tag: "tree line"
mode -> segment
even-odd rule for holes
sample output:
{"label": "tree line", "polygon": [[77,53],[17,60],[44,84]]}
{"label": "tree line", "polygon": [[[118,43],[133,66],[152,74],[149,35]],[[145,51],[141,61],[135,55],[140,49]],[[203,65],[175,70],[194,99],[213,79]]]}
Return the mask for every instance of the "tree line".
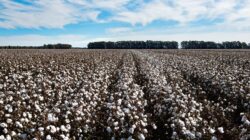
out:
{"label": "tree line", "polygon": [[0,46],[0,49],[71,49],[72,47],[72,45],[68,44],[63,44],[60,43],[56,44],[45,44],[42,46]]}
{"label": "tree line", "polygon": [[99,42],[90,42],[88,45],[88,49],[178,49],[178,42],[174,41],[122,41],[114,42],[108,41],[110,42],[101,41]]}
{"label": "tree line", "polygon": [[246,42],[235,41],[218,43],[211,41],[182,41],[179,48],[178,42],[174,41],[152,41],[148,40],[150,41],[123,41],[113,42],[109,41],[107,42],[103,41],[97,42],[90,42],[88,45],[88,49],[179,49],[177,48],[186,49],[250,49],[250,44],[244,43]]}
{"label": "tree line", "polygon": [[238,41],[234,41],[230,42],[228,41],[220,43],[218,43],[210,41],[182,41],[181,44],[181,48],[184,49],[250,49],[250,44],[247,45],[247,43]]}

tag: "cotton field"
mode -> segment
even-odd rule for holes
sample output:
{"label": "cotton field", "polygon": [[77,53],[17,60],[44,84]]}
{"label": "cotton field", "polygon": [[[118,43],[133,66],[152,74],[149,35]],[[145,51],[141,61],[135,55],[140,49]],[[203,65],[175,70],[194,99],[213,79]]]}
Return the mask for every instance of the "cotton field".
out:
{"label": "cotton field", "polygon": [[0,140],[22,139],[27,140],[58,140],[109,139],[113,140],[118,139],[140,140],[151,139],[184,139],[217,140],[223,139],[234,140],[250,140],[250,51],[238,50],[167,50],[0,50]]}

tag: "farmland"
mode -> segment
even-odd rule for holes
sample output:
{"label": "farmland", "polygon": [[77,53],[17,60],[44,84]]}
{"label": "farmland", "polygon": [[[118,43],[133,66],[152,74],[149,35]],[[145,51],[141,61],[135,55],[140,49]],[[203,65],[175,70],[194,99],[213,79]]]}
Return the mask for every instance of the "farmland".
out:
{"label": "farmland", "polygon": [[42,139],[50,140],[55,139],[135,139],[141,140],[150,139],[250,139],[250,50],[244,50],[118,50],[11,50],[2,50],[0,52],[0,139],[31,139],[35,140]]}

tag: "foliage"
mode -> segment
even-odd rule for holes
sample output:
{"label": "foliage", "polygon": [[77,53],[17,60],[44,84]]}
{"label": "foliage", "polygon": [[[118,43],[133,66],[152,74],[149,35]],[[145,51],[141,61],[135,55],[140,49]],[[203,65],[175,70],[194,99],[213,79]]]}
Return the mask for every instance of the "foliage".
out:
{"label": "foliage", "polygon": [[103,42],[105,41],[99,42],[91,42],[88,44],[88,48],[91,49],[178,49],[178,42],[174,41],[151,41],[147,40],[149,41],[127,41],[109,42]]}
{"label": "foliage", "polygon": [[42,46],[0,46],[0,49],[70,49],[73,47],[69,44],[63,44],[59,43],[57,44],[45,44]]}

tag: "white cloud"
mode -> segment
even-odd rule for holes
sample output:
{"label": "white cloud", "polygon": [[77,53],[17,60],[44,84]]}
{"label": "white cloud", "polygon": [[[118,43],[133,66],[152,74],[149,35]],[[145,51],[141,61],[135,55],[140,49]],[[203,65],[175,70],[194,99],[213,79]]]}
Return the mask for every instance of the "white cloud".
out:
{"label": "white cloud", "polygon": [[[250,1],[246,0],[226,0],[228,1],[222,0],[174,0],[176,1],[170,0],[153,0],[141,3],[136,9],[132,10],[125,10],[118,13],[112,19],[115,20],[130,23],[133,25],[137,24],[146,25],[154,21],[158,20],[173,21],[177,21],[181,25],[187,26],[189,22],[201,20],[207,20],[209,21],[217,19],[221,19],[223,23],[228,24],[229,21],[231,24],[235,23],[239,26],[243,26],[248,24],[248,28],[250,26],[249,22],[250,18]],[[245,25],[238,24],[236,20],[241,19]]]}
{"label": "white cloud", "polygon": [[132,31],[132,28],[126,27],[117,27],[115,28],[111,28],[107,29],[107,31],[105,32],[112,34],[118,34],[127,33]]}
{"label": "white cloud", "polygon": [[18,27],[27,28],[61,28],[66,25],[69,24],[77,23],[81,21],[88,20],[96,20],[97,17],[99,13],[98,11],[90,10],[82,12],[80,8],[77,8],[69,4],[62,0],[45,0],[29,1],[32,3],[29,5],[27,5],[7,0],[2,0],[1,4],[4,8],[0,11],[0,18],[3,19],[0,23],[0,27],[7,28],[14,28]]}
{"label": "white cloud", "polygon": [[86,9],[98,9],[112,11],[116,11],[123,10],[125,5],[129,3],[130,2],[132,1],[130,0],[89,0],[91,1],[87,0],[68,0],[68,1],[77,5],[83,6]]}
{"label": "white cloud", "polygon": [[[25,1],[31,4],[24,4],[9,0],[0,0],[0,6],[5,8],[0,9],[0,27],[5,28],[14,28],[18,27],[27,28],[61,28],[68,24],[72,24],[84,21],[104,22],[103,21],[109,22],[116,21],[129,23],[132,25],[140,24],[145,26],[154,21],[159,20],[176,21],[180,24],[186,26],[189,22],[196,21],[200,19],[208,20],[221,19],[223,24],[232,25],[236,24],[242,27],[249,27],[250,15],[250,0],[152,0],[148,1],[140,0],[35,0],[37,1],[29,0]],[[104,19],[99,19],[99,15],[104,11],[110,13],[110,15]]]}

